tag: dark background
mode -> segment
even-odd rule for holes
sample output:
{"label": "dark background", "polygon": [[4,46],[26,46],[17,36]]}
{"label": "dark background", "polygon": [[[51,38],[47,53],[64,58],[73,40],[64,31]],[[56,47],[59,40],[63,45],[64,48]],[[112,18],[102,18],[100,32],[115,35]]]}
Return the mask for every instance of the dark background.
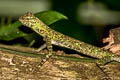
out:
{"label": "dark background", "polygon": [[[69,20],[62,20],[58,21],[51,25],[49,26],[54,29],[56,29],[55,30],[70,36],[77,39],[93,45],[102,47],[103,46],[102,41],[103,38],[108,36],[109,32],[110,29],[112,28],[119,27],[119,14],[120,6],[119,8],[120,1],[118,0],[20,0],[22,1],[16,0],[3,0],[4,1],[8,4],[6,5],[0,6],[0,10],[1,20],[3,17],[7,18],[11,16],[12,18],[12,22],[13,22],[19,19],[18,18],[26,12],[27,12],[27,8],[25,7],[29,7],[28,11],[30,11],[34,13],[41,11],[50,10],[54,10],[61,13],[69,18],[67,19]],[[81,9],[87,9],[88,11],[88,12],[84,13],[82,14],[84,14],[88,13],[89,17],[84,18],[85,16],[83,17],[78,15],[82,12],[78,13],[81,8],[80,9],[80,5],[84,4],[89,2],[93,4],[92,6],[96,9],[92,9],[99,13],[95,13],[89,14],[90,7],[86,5],[86,7]],[[49,6],[43,9],[43,10],[39,7],[34,8],[33,6],[37,4],[33,3],[36,1],[37,2],[49,1],[47,2],[51,4],[49,4],[50,6],[47,4],[46,4],[42,6]],[[28,42],[21,41],[21,39],[18,40],[7,41],[8,42],[1,40],[1,43],[15,43],[15,41],[18,43],[20,42],[24,43]],[[16,10],[12,12],[12,7],[9,8],[11,9],[7,9],[5,8],[9,7],[9,2],[12,1],[11,5],[13,3],[13,6]],[[28,6],[22,5],[22,3],[26,3],[28,4]],[[106,12],[105,15],[100,13],[101,12]],[[20,5],[15,5],[17,4],[13,2],[17,2]],[[106,6],[102,8],[101,9],[101,5]],[[98,15],[102,15],[101,17],[97,17]],[[89,21],[85,22],[87,18],[88,20]],[[96,3],[100,3],[100,7],[98,4]],[[20,14],[16,13],[19,11]],[[29,4],[27,3],[31,2],[31,4]],[[22,10],[25,9],[26,9],[26,11]],[[2,0],[1,0],[0,2],[2,2]],[[26,31],[25,29],[24,31]],[[109,15],[111,16],[108,16]]]}

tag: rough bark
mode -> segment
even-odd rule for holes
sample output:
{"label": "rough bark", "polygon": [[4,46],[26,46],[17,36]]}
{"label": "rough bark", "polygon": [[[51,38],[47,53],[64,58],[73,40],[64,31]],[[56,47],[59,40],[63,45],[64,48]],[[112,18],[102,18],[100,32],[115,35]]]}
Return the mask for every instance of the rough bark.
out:
{"label": "rough bark", "polygon": [[[67,59],[58,59],[52,58],[41,67],[43,68],[40,69],[36,67],[35,66],[41,61],[41,57],[33,57],[25,56],[14,54],[9,53],[2,51],[0,51],[0,80],[102,80],[105,76],[101,70],[97,67],[95,63],[86,62],[76,61],[71,61]],[[113,80],[119,80],[120,78],[120,64],[109,64],[104,66],[112,72],[110,73]],[[42,51],[46,53],[48,52],[46,51]],[[57,52],[58,55],[61,52]]]}

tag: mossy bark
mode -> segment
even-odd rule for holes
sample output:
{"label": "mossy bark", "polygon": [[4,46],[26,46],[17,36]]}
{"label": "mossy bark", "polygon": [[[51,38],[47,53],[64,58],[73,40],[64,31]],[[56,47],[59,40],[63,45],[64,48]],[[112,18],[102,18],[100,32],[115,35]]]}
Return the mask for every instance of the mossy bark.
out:
{"label": "mossy bark", "polygon": [[[33,57],[23,56],[15,54],[8,53],[1,51],[0,52],[0,80],[102,80],[105,76],[103,72],[97,67],[95,63],[86,62],[72,61],[65,59],[58,59],[52,58],[41,67],[43,68],[40,69],[36,67],[35,66],[41,61],[41,57]],[[110,72],[111,78],[113,78],[113,80],[119,80],[120,78],[120,64],[109,64],[104,66],[111,71]],[[46,53],[48,52],[46,51],[42,51]],[[59,54],[59,52],[56,53]],[[36,70],[33,69],[37,68],[36,69]]]}

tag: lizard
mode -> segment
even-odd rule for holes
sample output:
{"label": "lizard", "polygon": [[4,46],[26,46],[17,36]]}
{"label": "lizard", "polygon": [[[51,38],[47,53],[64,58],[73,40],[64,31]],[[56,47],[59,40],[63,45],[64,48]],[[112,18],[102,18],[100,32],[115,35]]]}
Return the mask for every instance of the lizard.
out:
{"label": "lizard", "polygon": [[[27,12],[29,13],[25,13],[23,17],[22,15],[19,19],[19,20],[23,25],[28,27],[30,28],[43,37],[43,39],[46,43],[46,47],[47,47],[49,53],[48,54],[47,56],[46,54],[46,58],[41,61],[40,66],[44,64],[53,54],[52,44],[53,45],[55,45],[71,49],[81,53],[85,55],[92,56],[90,57],[98,58],[98,63],[103,64],[103,65],[109,62],[114,61],[120,62],[120,57],[119,57],[111,52],[107,51],[104,50],[98,47],[91,45],[79,40],[73,38],[68,36],[56,31],[49,27],[45,24],[39,19],[32,14],[33,13]],[[45,48],[45,45],[44,46]]]}

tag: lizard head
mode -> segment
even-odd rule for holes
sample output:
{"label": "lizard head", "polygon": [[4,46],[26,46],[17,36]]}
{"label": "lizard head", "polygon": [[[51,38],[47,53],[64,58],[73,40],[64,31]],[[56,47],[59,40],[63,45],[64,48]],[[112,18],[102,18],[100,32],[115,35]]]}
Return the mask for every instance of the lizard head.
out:
{"label": "lizard head", "polygon": [[39,24],[39,19],[32,14],[33,13],[27,12],[29,13],[25,13],[23,17],[22,15],[19,19],[19,20],[23,25],[31,28],[35,25],[36,25],[37,21]]}
{"label": "lizard head", "polygon": [[39,34],[44,36],[44,33],[48,32],[47,29],[47,25],[46,25],[40,20],[31,13],[29,12],[27,13],[25,13],[23,17],[22,15],[19,19],[19,20],[23,25],[28,27],[32,29],[38,33]]}

